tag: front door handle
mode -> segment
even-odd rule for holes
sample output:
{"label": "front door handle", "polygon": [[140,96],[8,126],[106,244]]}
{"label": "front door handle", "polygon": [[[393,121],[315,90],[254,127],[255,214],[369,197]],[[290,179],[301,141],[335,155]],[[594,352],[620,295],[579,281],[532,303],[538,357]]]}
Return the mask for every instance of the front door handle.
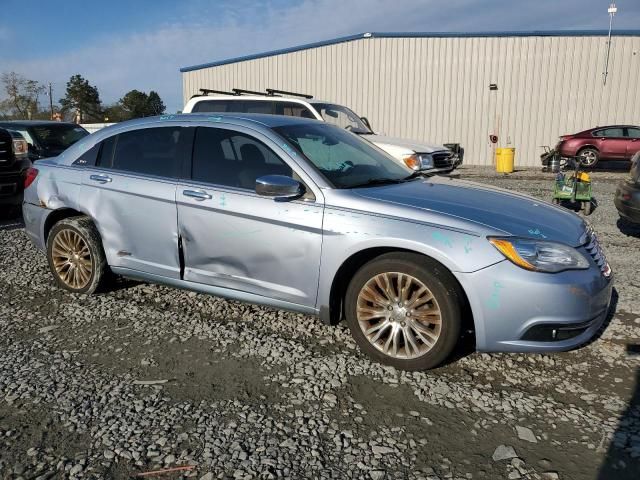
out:
{"label": "front door handle", "polygon": [[104,184],[112,181],[112,178],[107,175],[101,174],[93,174],[95,175],[90,175],[90,179],[97,182]]}
{"label": "front door handle", "polygon": [[182,194],[188,197],[191,197],[199,201],[207,200],[212,198],[212,196],[204,191],[198,190],[184,190]]}

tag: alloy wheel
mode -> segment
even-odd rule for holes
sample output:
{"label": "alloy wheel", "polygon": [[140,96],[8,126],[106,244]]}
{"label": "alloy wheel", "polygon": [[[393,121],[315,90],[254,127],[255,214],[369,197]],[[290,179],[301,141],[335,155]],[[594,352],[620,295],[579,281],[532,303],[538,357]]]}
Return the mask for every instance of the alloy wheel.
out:
{"label": "alloy wheel", "polygon": [[368,341],[381,352],[393,358],[412,359],[423,356],[433,348],[440,336],[442,324],[442,315],[435,297],[426,285],[418,279],[408,274],[397,272],[385,272],[372,277],[360,290],[357,300],[357,317],[358,323]]}
{"label": "alloy wheel", "polygon": [[596,152],[592,150],[587,150],[583,152],[582,152],[580,156],[582,160],[583,165],[587,166],[591,166],[595,164],[596,163],[598,158]]}
{"label": "alloy wheel", "polygon": [[52,253],[53,266],[60,280],[71,289],[79,290],[87,286],[91,279],[93,269],[90,249],[87,243],[82,236],[73,230],[69,229],[63,229],[58,232],[53,240]]}

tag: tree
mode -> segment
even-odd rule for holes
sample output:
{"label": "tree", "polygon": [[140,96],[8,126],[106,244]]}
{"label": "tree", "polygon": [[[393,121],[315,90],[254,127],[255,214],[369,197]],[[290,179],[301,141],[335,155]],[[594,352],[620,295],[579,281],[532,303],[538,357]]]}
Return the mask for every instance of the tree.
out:
{"label": "tree", "polygon": [[104,122],[120,122],[129,119],[128,114],[124,110],[120,102],[117,102],[108,106],[104,110]]}
{"label": "tree", "polygon": [[67,83],[65,98],[60,100],[61,109],[63,113],[73,112],[75,122],[80,123],[91,120],[96,121],[102,121],[102,111],[99,93],[96,87],[89,84],[88,80],[84,79],[80,74],[73,75]]}
{"label": "tree", "polygon": [[166,108],[157,92],[151,90],[149,94],[134,89],[128,92],[120,99],[119,103],[127,119],[130,119],[163,114]]}
{"label": "tree", "polygon": [[148,100],[149,110],[152,115],[160,115],[165,113],[166,107],[160,97],[158,93],[152,90],[148,96]]}
{"label": "tree", "polygon": [[13,117],[32,119],[38,112],[38,98],[45,90],[44,85],[40,85],[37,81],[28,79],[21,75],[13,72],[3,73],[0,79],[3,85],[4,90],[8,98],[1,102],[0,110]]}

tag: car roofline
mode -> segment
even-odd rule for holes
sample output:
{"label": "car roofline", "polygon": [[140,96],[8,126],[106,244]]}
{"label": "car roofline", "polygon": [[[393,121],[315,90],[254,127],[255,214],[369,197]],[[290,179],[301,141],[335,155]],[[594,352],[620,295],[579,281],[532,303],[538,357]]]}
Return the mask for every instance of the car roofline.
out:
{"label": "car roofline", "polygon": [[[306,123],[311,122],[319,122],[318,120],[299,117],[258,113],[218,112],[197,112],[191,113],[172,114],[141,118],[120,122],[102,130],[112,129],[117,126],[130,126],[170,122],[197,122],[220,123],[235,123],[258,124],[267,128],[273,128],[281,126]],[[225,120],[230,120],[234,122],[225,122]]]}
{"label": "car roofline", "polygon": [[57,125],[74,126],[80,126],[82,125],[77,123],[71,122],[60,122],[52,120],[0,120],[0,125],[8,124],[9,125],[15,126],[19,125],[24,126],[40,126],[38,125],[47,126]]}
{"label": "car roofline", "polygon": [[326,123],[319,120],[279,115],[224,113],[186,113],[182,114],[172,114],[139,118],[116,123],[101,129],[83,138],[60,155],[60,164],[70,165],[69,156],[75,157],[77,148],[83,148],[83,151],[90,149],[96,144],[111,136],[135,129],[162,125],[174,126],[186,123],[192,123],[201,125],[206,124],[213,126],[218,125],[231,125],[255,129],[272,129],[282,126],[315,123],[326,125]]}
{"label": "car roofline", "polygon": [[241,100],[262,101],[271,101],[282,102],[284,101],[298,103],[303,105],[326,104],[332,104],[341,105],[338,103],[314,98],[312,99],[307,99],[298,97],[288,96],[246,95],[224,95],[217,94],[213,95],[195,95],[189,99],[187,103],[198,103],[202,101],[213,100],[217,101],[222,100],[243,101]]}
{"label": "car roofline", "polygon": [[240,101],[244,100],[259,101],[291,101],[296,103],[305,104],[313,103],[306,99],[296,97],[257,95],[194,95],[189,101],[193,101],[197,103],[201,101],[214,100],[223,100]]}

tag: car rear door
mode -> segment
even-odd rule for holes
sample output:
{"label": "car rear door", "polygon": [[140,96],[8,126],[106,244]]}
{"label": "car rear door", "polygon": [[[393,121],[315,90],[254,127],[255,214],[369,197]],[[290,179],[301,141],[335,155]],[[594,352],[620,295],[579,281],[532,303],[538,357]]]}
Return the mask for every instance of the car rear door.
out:
{"label": "car rear door", "polygon": [[[184,259],[184,280],[206,284],[314,308],[317,294],[322,240],[323,198],[320,190],[316,188],[279,145],[256,131],[241,127],[201,126],[195,131],[190,179],[179,183],[177,192],[178,222]],[[280,201],[255,194],[255,178],[270,174],[290,175],[306,184],[308,194],[298,200]]]}
{"label": "car rear door", "polygon": [[188,130],[176,125],[159,127],[153,126],[127,131],[103,140],[100,144],[95,165],[86,165],[83,175],[82,193],[83,207],[93,218],[100,233],[109,265],[118,269],[125,269],[170,278],[180,278],[180,264],[178,252],[177,209],[175,200],[177,180],[183,152],[190,152],[191,140],[184,137]]}
{"label": "car rear door", "polygon": [[613,128],[607,128],[603,129],[598,132],[598,139],[599,137],[598,147],[600,151],[600,157],[606,159],[622,159],[626,157],[628,138],[625,137],[623,127],[615,127]]}
{"label": "car rear door", "polygon": [[627,127],[627,137],[628,139],[627,144],[626,155],[626,159],[631,159],[636,152],[640,151],[640,128],[632,127]]}

